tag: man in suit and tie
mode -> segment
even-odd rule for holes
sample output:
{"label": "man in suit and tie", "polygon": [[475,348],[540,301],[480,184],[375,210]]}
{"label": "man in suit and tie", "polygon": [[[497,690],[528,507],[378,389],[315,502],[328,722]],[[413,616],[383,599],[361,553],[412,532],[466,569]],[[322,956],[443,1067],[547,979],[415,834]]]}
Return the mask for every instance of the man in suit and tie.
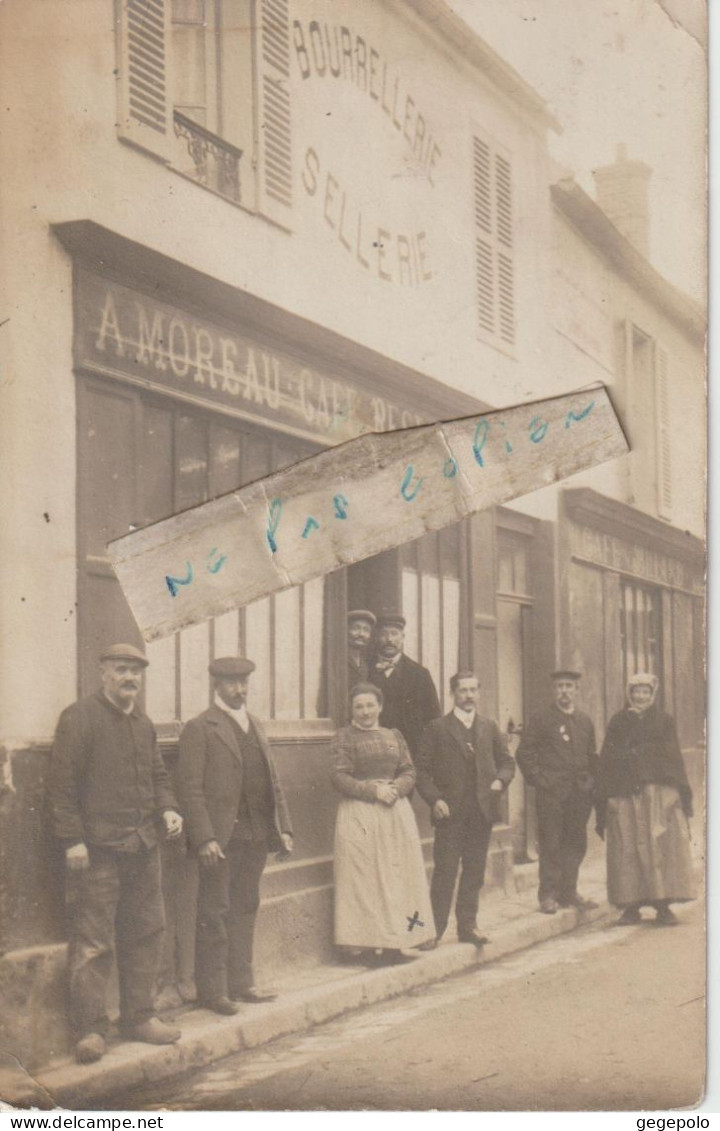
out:
{"label": "man in suit and tie", "polygon": [[597,759],[594,728],[591,719],[576,706],[580,673],[573,670],[559,670],[552,673],[554,702],[531,719],[523,734],[517,753],[517,762],[527,783],[535,788],[538,825],[539,884],[539,908],[542,913],[555,914],[559,908],[573,906],[580,910],[593,909],[598,905],[577,893],[578,872],[587,848],[587,824],[591,813]]}
{"label": "man in suit and tie", "polygon": [[384,702],[379,722],[382,727],[399,730],[405,739],[411,754],[415,758],[418,750],[420,738],[427,724],[441,714],[437,692],[430,672],[404,654],[404,641],[405,617],[396,613],[379,616],[377,627],[377,660],[371,671],[370,680],[382,690]]}
{"label": "man in suit and tie", "polygon": [[248,679],[255,666],[252,661],[237,656],[215,659],[209,669],[219,703],[188,722],[179,740],[178,789],[191,847],[197,853],[200,865],[196,937],[196,983],[199,1004],[221,1014],[236,1014],[238,1000],[252,1003],[271,1000],[274,995],[260,992],[253,983],[253,935],[259,903],[259,884],[270,850],[285,856],[292,852],[292,833],[288,809],[277,777],[267,739],[259,720],[247,712]]}
{"label": "man in suit and tie", "polygon": [[477,712],[479,680],[473,671],[460,671],[449,682],[455,705],[447,715],[430,723],[421,738],[417,761],[417,789],[431,809],[431,819],[435,828],[434,869],[431,885],[431,897],[437,937],[419,948],[429,950],[437,946],[447,926],[458,867],[462,867],[455,910],[459,941],[481,946],[490,941],[478,932],[476,924],[480,890],[484,882],[486,862],[497,800],[515,775],[515,765],[497,725]]}

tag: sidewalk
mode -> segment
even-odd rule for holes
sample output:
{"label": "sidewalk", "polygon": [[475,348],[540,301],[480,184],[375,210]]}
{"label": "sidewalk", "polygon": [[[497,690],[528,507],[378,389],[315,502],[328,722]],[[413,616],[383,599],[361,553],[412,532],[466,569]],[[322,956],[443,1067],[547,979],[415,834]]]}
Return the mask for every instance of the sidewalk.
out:
{"label": "sidewalk", "polygon": [[516,892],[492,891],[481,899],[479,925],[492,941],[482,950],[448,939],[437,949],[404,966],[373,969],[348,964],[322,965],[273,983],[280,997],[274,1002],[243,1007],[237,1016],[225,1018],[200,1009],[186,1009],[173,1014],[184,1032],[181,1041],[173,1046],[157,1047],[134,1043],[112,1043],[106,1056],[97,1064],[82,1066],[67,1058],[50,1063],[33,1078],[6,1054],[0,1062],[0,1099],[17,1107],[92,1109],[98,1101],[119,1091],[162,1080],[203,1066],[244,1049],[250,1049],[329,1020],[354,1009],[362,1008],[480,966],[588,923],[603,924],[616,914],[605,902],[604,861],[589,860],[583,869],[581,891],[599,903],[599,909],[583,914],[568,908],[551,917],[538,913],[535,887],[536,865],[516,868]]}

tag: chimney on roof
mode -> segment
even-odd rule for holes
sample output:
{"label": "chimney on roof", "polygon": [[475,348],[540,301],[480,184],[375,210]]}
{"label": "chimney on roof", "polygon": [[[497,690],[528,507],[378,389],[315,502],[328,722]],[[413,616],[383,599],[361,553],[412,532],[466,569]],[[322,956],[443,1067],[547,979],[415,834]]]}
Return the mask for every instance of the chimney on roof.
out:
{"label": "chimney on roof", "polygon": [[642,162],[628,159],[626,145],[621,143],[616,148],[616,159],[614,163],[594,170],[597,202],[615,226],[645,257],[649,258],[649,185],[652,169]]}

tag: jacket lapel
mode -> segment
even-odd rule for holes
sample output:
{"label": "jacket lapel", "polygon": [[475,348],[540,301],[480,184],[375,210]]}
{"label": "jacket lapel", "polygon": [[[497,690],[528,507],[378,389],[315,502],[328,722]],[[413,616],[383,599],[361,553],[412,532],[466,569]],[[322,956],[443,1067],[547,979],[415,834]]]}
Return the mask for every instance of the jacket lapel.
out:
{"label": "jacket lapel", "polygon": [[242,764],[242,755],[232,723],[229,716],[223,711],[216,707],[211,707],[208,712],[207,721],[212,725],[216,727],[218,735],[230,750],[239,762]]}

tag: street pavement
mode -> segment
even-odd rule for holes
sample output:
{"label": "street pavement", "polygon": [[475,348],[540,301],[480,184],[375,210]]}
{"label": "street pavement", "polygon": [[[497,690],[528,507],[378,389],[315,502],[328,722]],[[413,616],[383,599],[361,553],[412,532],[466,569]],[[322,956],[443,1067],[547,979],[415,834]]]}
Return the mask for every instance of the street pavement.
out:
{"label": "street pavement", "polygon": [[481,1110],[674,1110],[696,1104],[702,1099],[705,1053],[704,908],[699,902],[679,909],[680,926],[661,930],[649,921],[638,927],[615,929],[598,922],[461,974],[258,1048],[236,1054],[176,1080],[115,1095],[103,1102],[104,1108],[160,1110]]}

